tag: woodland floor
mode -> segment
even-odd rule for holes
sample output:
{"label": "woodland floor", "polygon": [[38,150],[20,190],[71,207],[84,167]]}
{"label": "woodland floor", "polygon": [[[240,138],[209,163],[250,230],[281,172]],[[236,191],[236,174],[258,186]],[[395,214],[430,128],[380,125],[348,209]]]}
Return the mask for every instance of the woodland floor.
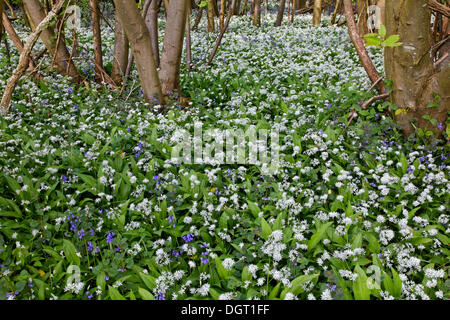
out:
{"label": "woodland floor", "polygon": [[[367,91],[371,85],[358,60],[345,28],[329,27],[325,17],[322,27],[311,27],[311,15],[297,16],[293,24],[285,22],[281,28],[272,27],[276,15],[264,16],[262,28],[252,27],[250,17],[234,17],[211,67],[204,66],[217,35],[205,34],[205,20],[192,36],[194,70],[188,73],[183,62],[181,79],[184,97],[190,97],[190,106],[183,109],[176,101],[163,113],[144,104],[135,69],[123,93],[94,86],[75,88],[67,80],[44,71],[45,81],[38,86],[30,79],[21,82],[14,94],[11,112],[0,124],[0,299],[237,299],[449,299],[449,146],[437,140],[425,147],[420,137],[404,140],[386,115],[387,103],[379,102],[363,112],[357,105],[376,93]],[[199,121],[207,129],[246,129],[250,126],[279,131],[281,167],[275,175],[264,176],[259,165],[172,164],[170,155],[180,129],[194,134],[194,123]],[[79,39],[82,50],[76,61],[88,78],[93,74],[92,32],[85,28]],[[10,42],[11,57],[9,62],[3,44],[0,49],[0,88],[4,86],[19,58]],[[114,34],[106,25],[103,30],[105,69],[111,69]],[[370,48],[370,53],[379,71],[384,71],[382,50]],[[350,111],[355,108],[360,115],[345,129]],[[44,47],[39,42],[33,50],[38,51]]]}

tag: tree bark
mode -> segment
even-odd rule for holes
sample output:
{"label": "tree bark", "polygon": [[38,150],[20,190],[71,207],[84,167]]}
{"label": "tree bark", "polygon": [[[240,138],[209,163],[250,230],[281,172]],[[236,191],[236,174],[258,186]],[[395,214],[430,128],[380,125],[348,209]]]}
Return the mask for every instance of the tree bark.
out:
{"label": "tree bark", "polygon": [[210,65],[219,47],[222,40],[224,34],[228,28],[230,20],[233,14],[235,5],[236,5],[236,0],[232,0],[227,17],[224,27],[221,31],[218,38],[217,39],[215,46],[209,57],[208,62],[207,60],[207,65]]}
{"label": "tree bark", "polygon": [[335,23],[337,14],[340,9],[340,8],[342,4],[342,0],[337,0],[335,6],[335,7],[330,23],[330,25],[334,25]]}
{"label": "tree bark", "polygon": [[99,0],[90,0],[89,2],[91,11],[92,25],[93,33],[94,53],[95,69],[94,67],[95,73],[95,78],[97,82],[102,82],[103,65],[102,50],[102,46],[100,22]]}
{"label": "tree bark", "polygon": [[367,4],[366,0],[357,0],[357,18],[358,16],[357,23],[357,29],[360,36],[362,37],[369,32],[367,25],[368,18],[367,9]]}
{"label": "tree bark", "polygon": [[[20,38],[15,31],[5,11],[3,11],[2,16],[2,22],[4,30],[5,30],[9,37],[12,41],[20,54],[24,51],[24,46]],[[28,70],[30,71],[34,71],[35,66],[32,58],[30,56],[29,61],[29,65]],[[41,76],[37,73],[34,73],[33,76],[36,82],[38,82],[42,80]]]}
{"label": "tree bark", "polygon": [[316,26],[319,25],[320,25],[321,20],[322,4],[322,0],[314,0],[314,7],[312,24]]}
{"label": "tree bark", "polygon": [[[81,76],[78,71],[72,60],[66,46],[64,37],[62,34],[56,48],[56,36],[54,30],[50,27],[40,31],[40,36],[49,53],[54,59],[58,70],[61,74],[70,76],[75,83],[81,82]],[[40,4],[39,0],[24,0],[23,2],[30,19],[34,31],[36,26],[39,25],[42,20],[46,18],[43,9]]]}
{"label": "tree bark", "polygon": [[[3,35],[3,24],[1,20],[3,19],[0,19],[0,43]],[[2,17],[4,4],[3,0],[0,0],[0,18]]]}
{"label": "tree bark", "polygon": [[261,22],[261,0],[253,0],[254,6],[253,19],[252,21],[254,26],[260,26]]}
{"label": "tree bark", "polygon": [[167,20],[171,22],[166,25],[166,29],[162,52],[160,76],[161,85],[163,94],[168,95],[172,93],[177,93],[181,96],[180,87],[180,69],[181,59],[186,22],[186,17],[187,9],[186,0],[170,0]]}
{"label": "tree bark", "polygon": [[35,29],[27,39],[25,45],[21,54],[20,54],[18,66],[16,68],[13,72],[12,76],[8,79],[3,95],[2,99],[0,103],[0,114],[5,115],[8,113],[13,92],[18,82],[25,72],[30,60],[29,56],[34,45],[38,39],[40,33],[46,30],[47,24],[53,20],[62,7],[65,2],[64,0],[60,0],[53,8],[46,17],[44,17],[36,27]]}
{"label": "tree bark", "polygon": [[219,30],[221,31],[223,29],[225,17],[225,10],[226,0],[221,0],[220,10],[219,23]]}
{"label": "tree bark", "polygon": [[151,1],[150,7],[145,17],[145,22],[149,31],[152,43],[153,53],[155,60],[156,67],[159,68],[160,64],[159,42],[158,40],[159,36],[158,21],[158,15],[160,8],[159,4],[157,0],[148,0]]}
{"label": "tree bark", "polygon": [[214,6],[213,1],[216,1],[214,0],[208,0],[207,12],[208,24],[208,33],[213,33],[215,32],[214,13]]}
{"label": "tree bark", "polygon": [[202,17],[203,12],[204,8],[203,7],[199,7],[198,10],[196,18],[194,22],[194,24],[192,28],[192,30],[196,30],[197,29]]}
{"label": "tree bark", "polygon": [[[385,48],[385,65],[386,77],[393,82],[391,97],[391,102],[400,108],[395,113],[394,117],[406,137],[414,131],[414,127],[432,130],[439,136],[444,131],[450,105],[450,63],[442,64],[440,71],[434,69],[432,59],[430,55],[431,37],[430,29],[431,11],[427,6],[428,0],[399,0],[386,2],[386,21],[387,35],[398,34],[403,45],[398,47]],[[422,117],[428,116],[436,120],[436,125]],[[429,108],[429,104],[435,104],[440,106]],[[436,99],[434,94],[438,94],[440,98]]]}
{"label": "tree bark", "polygon": [[114,58],[111,76],[116,85],[120,85],[125,74],[128,63],[129,46],[127,37],[121,23],[118,13],[116,11],[115,16],[115,31],[114,54]]}
{"label": "tree bark", "polygon": [[190,28],[191,30],[190,21],[190,17],[192,9],[191,7],[191,3],[188,2],[187,6],[186,21],[186,27],[185,25],[186,31],[186,63],[187,71],[191,70],[192,55],[191,44],[191,33]]}
{"label": "tree bark", "polygon": [[277,16],[275,24],[275,27],[281,26],[282,20],[284,15],[285,7],[286,0],[280,0],[279,8],[278,9]]}
{"label": "tree bark", "polygon": [[138,8],[134,1],[122,0],[114,0],[115,6],[118,13],[126,35],[132,48],[132,50],[136,63],[143,92],[146,100],[150,103],[157,102],[163,104],[164,102],[159,79],[153,55],[153,50],[150,35],[144,20],[140,13]]}
{"label": "tree bark", "polygon": [[354,45],[360,60],[362,64],[372,83],[379,81],[378,84],[379,92],[380,94],[384,93],[384,82],[379,80],[380,76],[377,71],[370,58],[366,49],[363,41],[359,34],[358,34],[354,18],[354,14],[352,2],[351,0],[343,0],[344,6],[344,10],[347,22],[348,30],[349,35]]}

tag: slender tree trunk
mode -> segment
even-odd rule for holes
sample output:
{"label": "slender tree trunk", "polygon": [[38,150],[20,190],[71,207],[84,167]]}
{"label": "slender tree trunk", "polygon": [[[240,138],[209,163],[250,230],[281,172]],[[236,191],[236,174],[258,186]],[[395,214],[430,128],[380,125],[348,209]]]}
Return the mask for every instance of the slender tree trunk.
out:
{"label": "slender tree trunk", "polygon": [[213,1],[216,1],[214,0],[208,0],[207,12],[208,24],[208,33],[212,33],[215,32],[214,13],[214,6]]}
{"label": "slender tree trunk", "polygon": [[128,57],[129,51],[128,40],[119,17],[118,13],[116,11],[115,16],[115,31],[114,54],[114,58],[111,76],[114,82],[118,85],[120,85],[125,74],[128,63]]}
{"label": "slender tree trunk", "polygon": [[[3,24],[0,18],[0,43],[3,35]],[[4,4],[3,0],[0,0],[0,17],[2,17]]]}
{"label": "slender tree trunk", "polygon": [[170,0],[167,20],[172,23],[166,25],[166,30],[162,52],[160,76],[161,85],[163,94],[168,95],[177,92],[181,97],[180,86],[180,69],[181,59],[186,22],[187,4],[187,0]]}
{"label": "slender tree trunk", "polygon": [[169,0],[164,0],[164,10],[166,19],[167,19],[169,8]]}
{"label": "slender tree trunk", "polygon": [[191,44],[191,34],[190,17],[192,9],[191,7],[191,3],[189,1],[187,5],[188,6],[187,10],[186,19],[186,46],[186,61],[187,71],[191,70],[192,55]]}
{"label": "slender tree trunk", "polygon": [[219,30],[221,31],[223,29],[225,17],[225,10],[226,0],[221,0],[220,10],[219,23]]}
{"label": "slender tree trunk", "polygon": [[0,103],[0,114],[6,115],[9,109],[12,96],[14,90],[18,82],[25,72],[29,63],[29,56],[34,45],[38,39],[40,33],[46,30],[47,24],[53,20],[62,7],[65,2],[64,0],[60,0],[46,16],[37,24],[35,29],[27,39],[25,45],[21,54],[20,54],[18,66],[16,68],[13,72],[12,76],[8,79],[3,95],[2,99]]}
{"label": "slender tree trunk", "polygon": [[93,33],[94,53],[95,69],[94,67],[95,73],[95,77],[97,82],[101,82],[102,80],[103,67],[102,50],[101,30],[100,27],[100,19],[99,0],[90,0],[89,2],[91,11],[92,23]]}
{"label": "slender tree trunk", "polygon": [[224,34],[228,28],[230,20],[234,12],[234,8],[236,4],[236,0],[232,0],[224,27],[221,31],[218,38],[217,39],[215,46],[208,59],[207,64],[208,65],[210,65],[219,47],[222,40]]}
{"label": "slender tree trunk", "polygon": [[247,9],[246,9],[248,2],[248,0],[244,0],[240,14],[240,15],[244,15],[245,14]]}
{"label": "slender tree trunk", "polygon": [[253,18],[253,25],[258,26],[260,26],[261,22],[261,9],[260,4],[261,6],[261,0],[253,0],[254,5]]}
{"label": "slender tree trunk", "polygon": [[357,18],[358,16],[357,25],[357,29],[360,36],[362,37],[369,32],[367,25],[368,18],[367,9],[368,9],[367,4],[367,0],[357,0]]}
{"label": "slender tree trunk", "polygon": [[349,35],[354,45],[360,60],[370,79],[374,83],[378,82],[379,93],[381,94],[384,93],[384,82],[378,80],[381,78],[371,60],[365,47],[362,39],[359,35],[356,28],[356,24],[354,18],[353,4],[351,0],[343,0],[344,6],[344,10],[347,22],[348,30]]}
{"label": "slender tree trunk", "polygon": [[381,24],[385,25],[385,10],[386,12],[385,0],[378,0],[377,5],[380,9],[381,14],[379,23],[381,26]]}
{"label": "slender tree trunk", "polygon": [[236,4],[234,8],[234,15],[239,15],[241,11],[240,12],[241,4],[241,0],[237,0]]}
{"label": "slender tree trunk", "polygon": [[199,7],[198,10],[197,14],[192,30],[196,30],[197,29],[202,17],[204,8],[203,7]]}
{"label": "slender tree trunk", "polygon": [[[62,34],[56,48],[56,35],[54,31],[51,27],[49,27],[41,31],[40,36],[49,53],[53,57],[59,72],[64,75],[69,75],[73,81],[77,83],[81,81],[81,76],[73,62],[70,58],[70,55],[65,44],[64,36]],[[26,10],[30,17],[30,21],[32,24],[34,31],[36,26],[40,24],[40,23],[45,17],[44,11],[40,4],[39,0],[23,0]]]}
{"label": "slender tree trunk", "polygon": [[150,7],[145,17],[145,22],[149,31],[152,43],[153,53],[155,60],[156,67],[159,68],[160,64],[159,42],[158,40],[159,36],[158,21],[158,14],[160,9],[159,4],[157,0],[148,0],[151,1]]}
{"label": "slender tree trunk", "polygon": [[322,4],[322,0],[314,0],[314,7],[312,24],[316,26],[319,25],[320,25],[321,20]]}
{"label": "slender tree trunk", "polygon": [[[386,77],[393,82],[391,100],[398,108],[394,117],[396,121],[402,129],[405,136],[409,136],[414,131],[414,127],[435,131],[439,136],[445,129],[445,125],[450,107],[450,63],[442,64],[440,70],[434,68],[432,59],[429,53],[431,44],[430,22],[431,18],[431,12],[427,5],[428,0],[398,0],[386,2],[386,20],[387,36],[394,34],[399,35],[402,46],[389,48],[385,48],[385,65]],[[436,119],[434,124],[423,117],[428,116],[432,119]],[[439,106],[432,108],[428,107],[431,103]],[[435,99],[435,94],[440,95],[439,99]]]}
{"label": "slender tree trunk", "polygon": [[281,26],[282,20],[284,15],[285,7],[286,0],[280,0],[279,8],[278,9],[277,16],[275,24],[276,27]]}
{"label": "slender tree trunk", "polygon": [[118,13],[126,35],[132,48],[138,71],[142,89],[146,100],[150,103],[154,103],[156,98],[158,103],[164,103],[161,87],[153,55],[153,51],[150,34],[145,24],[145,22],[137,6],[134,1],[122,0],[114,0],[115,6]]}
{"label": "slender tree trunk", "polygon": [[335,7],[330,23],[330,25],[334,25],[335,23],[337,14],[340,9],[340,8],[342,4],[342,0],[337,0],[335,6]]}
{"label": "slender tree trunk", "polygon": [[[21,40],[20,38],[15,31],[5,11],[3,11],[2,16],[2,22],[4,30],[5,30],[9,37],[12,41],[20,54],[22,53],[24,49],[24,45]],[[30,71],[34,71],[35,66],[33,60],[30,56],[29,61],[29,65],[28,70]],[[36,82],[38,82],[42,80],[41,76],[36,72],[32,74]]]}

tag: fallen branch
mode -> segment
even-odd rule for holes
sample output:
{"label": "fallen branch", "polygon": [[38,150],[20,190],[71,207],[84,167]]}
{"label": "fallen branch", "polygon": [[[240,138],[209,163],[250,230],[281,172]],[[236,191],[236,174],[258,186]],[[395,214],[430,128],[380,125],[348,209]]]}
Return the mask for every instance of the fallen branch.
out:
{"label": "fallen branch", "polygon": [[3,95],[0,105],[0,114],[5,115],[8,113],[13,92],[18,82],[25,72],[29,63],[30,57],[30,53],[34,45],[38,39],[40,34],[44,29],[48,27],[48,23],[53,20],[61,9],[65,2],[65,0],[60,0],[52,9],[49,13],[39,24],[36,28],[34,32],[28,37],[23,50],[20,56],[18,65],[13,72],[12,76],[8,79]]}
{"label": "fallen branch", "polygon": [[440,13],[448,18],[450,17],[450,7],[444,6],[446,5],[441,4],[435,0],[429,0],[428,5],[429,8],[433,11]]}

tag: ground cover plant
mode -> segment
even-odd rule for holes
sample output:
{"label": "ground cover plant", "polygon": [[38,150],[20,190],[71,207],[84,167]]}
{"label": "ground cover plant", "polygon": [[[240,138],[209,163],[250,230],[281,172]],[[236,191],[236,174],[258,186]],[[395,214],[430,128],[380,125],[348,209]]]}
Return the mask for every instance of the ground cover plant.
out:
{"label": "ground cover plant", "polygon": [[[344,26],[329,25],[327,16],[319,27],[311,26],[311,14],[296,16],[293,23],[286,22],[275,28],[276,12],[267,14],[258,27],[253,25],[251,16],[233,16],[212,65],[205,65],[216,38],[214,34],[204,32],[208,21],[202,20],[197,30],[192,32],[192,70],[187,72],[183,52],[181,70],[181,93],[189,99],[188,104],[171,101],[165,109],[145,103],[137,72],[134,68],[123,92],[88,82],[78,87],[57,73],[47,73],[41,84],[23,78],[14,92],[10,113],[0,119],[0,299],[180,299],[449,299],[449,151],[446,134],[440,140],[417,134],[405,141],[397,124],[385,113],[392,104],[379,101],[364,111],[360,106],[374,92]],[[178,141],[176,132],[182,129],[194,133],[194,122],[201,122],[204,129],[218,129],[215,138],[220,139],[224,129],[251,127],[276,130],[280,133],[280,168],[274,175],[262,175],[261,166],[244,164],[173,164],[170,153]],[[75,62],[84,75],[94,78],[92,31],[86,25],[78,38],[80,50]],[[3,45],[0,50],[0,87],[4,87],[20,57],[9,38],[10,54]],[[112,68],[114,32],[108,25],[102,24],[104,70]],[[367,48],[378,71],[383,73],[383,49]],[[358,114],[349,125],[348,116],[355,109]],[[37,42],[35,52],[45,48]],[[18,27],[21,38],[28,34]],[[69,50],[73,43],[67,36]]]}

